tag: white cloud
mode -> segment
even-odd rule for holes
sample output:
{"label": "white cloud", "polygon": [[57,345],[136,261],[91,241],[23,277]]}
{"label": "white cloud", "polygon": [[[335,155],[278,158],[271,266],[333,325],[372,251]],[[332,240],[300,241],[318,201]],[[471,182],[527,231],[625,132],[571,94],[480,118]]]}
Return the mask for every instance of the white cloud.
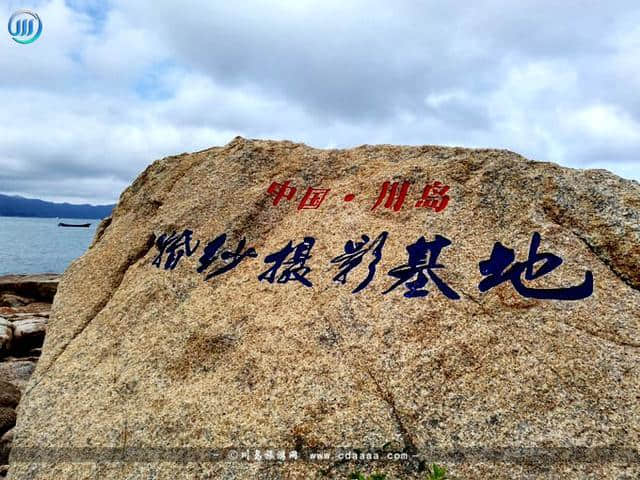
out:
{"label": "white cloud", "polygon": [[640,124],[633,119],[630,114],[617,107],[609,105],[593,105],[581,109],[571,114],[567,119],[568,125],[576,129],[576,133],[591,137],[597,140],[602,140],[617,144],[630,144],[640,147]]}
{"label": "white cloud", "polygon": [[[214,2],[193,0],[180,5],[167,1],[66,2],[55,0],[35,3],[44,25],[42,38],[29,46],[0,41],[0,93],[4,99],[0,115],[0,191],[75,201],[110,202],[148,163],[162,156],[224,144],[234,136],[286,138],[320,147],[344,147],[367,143],[438,144],[508,148],[531,158],[556,162],[575,167],[608,168],[625,177],[640,179],[640,98],[636,94],[639,85],[640,8],[636,2],[617,0],[577,10],[579,3],[487,1],[482,5],[459,1],[397,2]],[[8,17],[21,1],[0,7],[0,15]]]}

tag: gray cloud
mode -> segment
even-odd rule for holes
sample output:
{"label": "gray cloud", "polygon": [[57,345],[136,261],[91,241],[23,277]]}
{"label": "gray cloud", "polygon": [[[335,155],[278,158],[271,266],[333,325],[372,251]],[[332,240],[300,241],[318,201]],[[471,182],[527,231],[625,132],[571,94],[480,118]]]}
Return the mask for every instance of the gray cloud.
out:
{"label": "gray cloud", "polygon": [[[336,1],[229,2],[189,1],[180,5],[166,0],[93,2],[51,0],[35,5],[46,27],[40,40],[29,46],[0,43],[0,92],[4,99],[0,117],[0,191],[75,201],[110,202],[152,159],[224,143],[236,136],[286,138],[321,147],[346,147],[363,143],[438,144],[508,148],[531,158],[586,168],[608,168],[625,177],[640,179],[640,71],[640,6],[634,1],[539,1],[429,2]],[[0,15],[9,16],[17,2],[0,8]]]}

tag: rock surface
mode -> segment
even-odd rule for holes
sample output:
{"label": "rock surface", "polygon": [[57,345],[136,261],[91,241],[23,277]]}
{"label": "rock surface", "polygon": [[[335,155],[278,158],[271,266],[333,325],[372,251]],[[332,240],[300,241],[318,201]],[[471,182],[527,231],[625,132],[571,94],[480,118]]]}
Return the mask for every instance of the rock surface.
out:
{"label": "rock surface", "polygon": [[13,440],[13,428],[2,435],[0,435],[0,465],[8,465],[8,459],[12,444]]}
{"label": "rock surface", "polygon": [[29,299],[14,294],[8,293],[0,294],[0,306],[5,307],[19,307],[27,305],[29,303]]}
{"label": "rock surface", "polygon": [[0,407],[0,436],[14,427],[16,420],[16,413],[13,407]]}
{"label": "rock surface", "polygon": [[12,323],[3,317],[0,317],[0,355],[4,355],[10,352],[12,344],[13,336],[13,327]]}
{"label": "rock surface", "polygon": [[3,292],[3,296],[11,294],[15,297],[22,297],[22,301],[25,297],[32,301],[38,301],[51,303],[56,293],[60,275],[56,274],[41,274],[39,275],[10,275],[0,276],[0,292]]}
{"label": "rock surface", "polygon": [[33,348],[41,346],[44,340],[46,332],[47,320],[46,318],[38,317],[31,317],[13,321],[13,336],[12,349],[15,351],[26,352]]}
{"label": "rock surface", "polygon": [[[0,432],[7,432],[0,436],[0,477],[3,477],[8,468],[7,462],[12,445],[13,432],[16,416],[15,411],[27,382],[34,370],[41,353],[40,348],[43,342],[51,306],[45,299],[52,300],[60,276],[51,274],[40,275],[0,276],[0,306],[0,337]],[[12,292],[21,292],[20,296]]]}
{"label": "rock surface", "polygon": [[[106,454],[114,449],[131,454],[126,462],[38,462],[37,458],[11,453],[11,480],[62,478],[158,479],[345,478],[354,470],[384,470],[393,478],[424,478],[424,462],[443,462],[457,478],[639,478],[640,459],[623,457],[640,444],[640,185],[600,170],[579,171],[531,161],[509,151],[434,147],[365,146],[349,150],[319,150],[288,142],[251,141],[238,138],[226,146],[156,161],[123,193],[111,219],[102,224],[91,248],[64,273],[54,303],[42,357],[19,405],[14,448],[38,447],[63,455],[67,447],[94,447]],[[590,270],[594,279],[594,293],[581,301],[527,299],[508,281],[481,293],[479,262],[488,258],[496,241],[514,250],[518,261],[526,262],[534,231],[541,234],[540,252],[552,252],[565,260],[559,268],[523,284],[530,288],[560,288],[580,284]],[[342,446],[363,450],[392,449],[420,455],[401,462],[374,463],[341,461],[180,462],[167,455],[162,462],[139,461],[143,446],[178,449],[243,447],[309,451]],[[426,297],[406,298],[404,285],[382,295],[397,279],[388,272],[407,262],[407,247],[423,236],[431,242],[438,233],[453,242],[442,251],[433,272],[460,295],[460,301],[447,298],[431,279]],[[357,294],[350,293],[367,274],[368,256],[343,285],[332,281],[339,269],[329,261],[344,252],[345,242],[365,234],[374,240],[382,230],[389,233],[372,283]],[[307,263],[312,289],[295,281],[270,283],[256,278],[271,266],[264,258],[292,241],[295,246],[309,235],[316,240]],[[235,269],[207,280],[195,270],[207,242],[227,232],[225,249],[233,252],[243,236],[259,257],[243,259]],[[182,257],[174,271],[154,267],[155,242],[161,234],[190,229],[201,243],[195,254]],[[441,212],[413,207],[424,185],[437,180],[449,186],[450,204]],[[412,182],[404,208],[372,208],[384,181]],[[332,190],[319,209],[296,209],[308,186]],[[289,180],[298,190],[295,200],[274,204],[268,186]]]}
{"label": "rock surface", "polygon": [[14,408],[18,405],[21,395],[20,391],[17,387],[10,383],[4,380],[0,380],[0,407],[5,407]]}
{"label": "rock surface", "polygon": [[20,358],[16,358],[6,359],[0,363],[0,378],[10,383],[19,389],[23,390],[28,380],[35,369],[36,363],[33,359],[33,357],[26,357],[31,359],[26,361],[24,357]]}

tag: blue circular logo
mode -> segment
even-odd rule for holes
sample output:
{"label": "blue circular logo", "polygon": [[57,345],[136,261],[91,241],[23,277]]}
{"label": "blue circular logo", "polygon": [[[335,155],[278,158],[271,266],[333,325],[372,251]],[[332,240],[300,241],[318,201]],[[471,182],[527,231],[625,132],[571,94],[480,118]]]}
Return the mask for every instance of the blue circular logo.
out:
{"label": "blue circular logo", "polygon": [[14,41],[21,44],[28,44],[33,42],[39,38],[42,32],[42,23],[39,17],[36,13],[29,10],[18,10],[11,15],[8,24],[8,31]]}

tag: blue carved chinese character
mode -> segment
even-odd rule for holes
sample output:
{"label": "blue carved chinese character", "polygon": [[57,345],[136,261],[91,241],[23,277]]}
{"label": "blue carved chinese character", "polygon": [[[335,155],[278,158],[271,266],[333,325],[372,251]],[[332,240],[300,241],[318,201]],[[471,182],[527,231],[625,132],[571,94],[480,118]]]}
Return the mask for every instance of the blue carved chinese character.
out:
{"label": "blue carved chinese character", "polygon": [[246,243],[246,238],[240,240],[235,252],[227,250],[223,251],[219,254],[219,252],[226,240],[227,236],[223,233],[211,241],[205,246],[203,254],[199,260],[199,266],[196,272],[201,273],[209,267],[213,262],[219,258],[226,262],[229,261],[227,264],[209,273],[205,278],[206,281],[213,277],[224,273],[234,268],[245,258],[250,257],[255,259],[258,255],[254,248],[249,246],[243,253]]}
{"label": "blue carved chinese character", "polygon": [[[259,281],[265,280],[269,282],[286,283],[291,280],[297,281],[310,288],[313,284],[305,277],[311,270],[305,263],[311,256],[310,252],[316,240],[312,237],[304,237],[304,241],[294,247],[292,240],[282,249],[265,257],[264,263],[274,263],[272,267],[258,276]],[[278,269],[283,268],[281,272],[278,277]],[[291,259],[287,260],[290,255]]]}
{"label": "blue carved chinese character", "polygon": [[346,242],[344,249],[345,253],[331,260],[331,263],[340,264],[338,274],[332,279],[343,284],[346,282],[348,274],[362,262],[365,255],[371,251],[373,259],[368,266],[368,275],[351,293],[357,293],[366,287],[372,280],[375,274],[377,265],[382,257],[382,249],[388,236],[388,232],[384,231],[370,243],[370,238],[366,235],[361,235],[362,241],[354,242],[350,240]]}
{"label": "blue carved chinese character", "polygon": [[[531,281],[550,273],[564,262],[561,258],[551,253],[538,253],[540,242],[540,234],[536,232],[532,235],[527,262],[515,262],[515,252],[498,242],[495,243],[489,259],[479,262],[480,272],[486,277],[478,285],[479,291],[484,292],[504,282],[509,281],[520,295],[528,298],[566,300],[577,300],[585,298],[591,295],[593,291],[593,276],[591,271],[586,271],[584,281],[578,285],[566,288],[542,288],[538,289],[526,287],[522,282],[523,273],[526,280]],[[544,262],[536,271],[534,267],[537,262]]]}
{"label": "blue carved chinese character", "polygon": [[162,258],[165,253],[168,253],[164,267],[165,270],[173,270],[177,265],[182,257],[186,255],[188,257],[192,255],[198,248],[200,241],[198,240],[192,249],[191,246],[193,232],[186,228],[183,233],[179,235],[174,232],[168,236],[165,232],[159,236],[155,242],[159,252],[151,264],[159,268],[162,263]]}
{"label": "blue carved chinese character", "polygon": [[[383,293],[385,294],[404,283],[408,290],[403,295],[408,298],[421,297],[428,295],[429,291],[424,288],[431,279],[441,292],[450,299],[457,300],[461,297],[440,278],[436,274],[433,270],[444,268],[444,266],[438,263],[438,258],[443,248],[450,245],[451,241],[441,235],[436,235],[435,240],[428,243],[425,238],[421,237],[417,242],[406,247],[409,256],[408,263],[397,267],[389,271],[387,274],[399,280]],[[410,280],[415,277],[411,282]]]}

